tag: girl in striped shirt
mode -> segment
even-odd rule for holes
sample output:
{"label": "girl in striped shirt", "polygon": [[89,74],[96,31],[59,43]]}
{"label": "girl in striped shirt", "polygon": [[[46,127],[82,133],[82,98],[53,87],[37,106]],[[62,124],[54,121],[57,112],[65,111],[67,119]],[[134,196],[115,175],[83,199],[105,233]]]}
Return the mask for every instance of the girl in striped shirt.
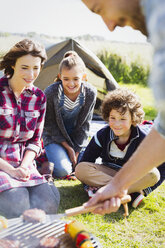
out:
{"label": "girl in striped shirt", "polygon": [[85,81],[85,65],[83,61],[75,51],[67,51],[64,55],[59,67],[59,74],[56,82],[49,86],[45,91],[47,99],[47,104],[46,117],[43,136],[44,144],[48,160],[54,164],[54,168],[53,177],[63,177],[71,173],[79,158],[80,158],[81,152],[87,141],[90,122],[92,118],[94,108],[96,99],[96,89],[89,83]]}

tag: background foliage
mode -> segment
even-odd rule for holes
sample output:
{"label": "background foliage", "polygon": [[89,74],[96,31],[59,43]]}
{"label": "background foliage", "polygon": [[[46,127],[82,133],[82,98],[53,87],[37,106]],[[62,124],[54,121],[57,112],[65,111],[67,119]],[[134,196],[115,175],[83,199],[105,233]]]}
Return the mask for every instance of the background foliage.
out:
{"label": "background foliage", "polygon": [[97,54],[97,55],[111,73],[118,83],[122,83],[129,84],[129,83],[134,84],[139,84],[145,86],[147,86],[147,82],[150,70],[149,64],[144,66],[140,61],[137,60],[129,62],[125,58],[120,56],[120,55],[113,53],[109,53],[109,52],[105,50]]}

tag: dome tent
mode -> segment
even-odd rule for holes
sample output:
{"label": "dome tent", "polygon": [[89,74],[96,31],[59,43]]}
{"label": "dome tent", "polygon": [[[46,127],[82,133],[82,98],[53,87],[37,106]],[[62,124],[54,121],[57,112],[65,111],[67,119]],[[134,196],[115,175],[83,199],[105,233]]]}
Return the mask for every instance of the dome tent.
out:
{"label": "dome tent", "polygon": [[93,52],[86,48],[76,41],[72,39],[69,39],[53,45],[46,49],[48,59],[45,64],[39,76],[35,82],[36,86],[43,90],[51,84],[52,84],[54,80],[59,72],[59,64],[61,61],[65,52],[72,50],[76,51],[83,60],[87,68],[87,76],[88,82],[89,82],[97,88],[97,102],[96,107],[95,109],[99,108],[101,100],[102,100],[107,92],[108,91],[112,90],[118,87],[117,83],[109,71],[101,61]]}

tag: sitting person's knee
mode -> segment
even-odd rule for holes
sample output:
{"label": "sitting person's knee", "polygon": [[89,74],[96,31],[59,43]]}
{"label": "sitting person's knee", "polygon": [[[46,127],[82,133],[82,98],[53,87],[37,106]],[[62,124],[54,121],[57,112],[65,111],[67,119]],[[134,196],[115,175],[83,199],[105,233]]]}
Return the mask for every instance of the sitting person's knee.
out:
{"label": "sitting person's knee", "polygon": [[23,202],[19,204],[18,203],[16,207],[13,206],[13,208],[11,212],[10,211],[11,218],[16,217],[20,217],[24,212],[26,210],[30,208],[30,205],[28,201],[26,205],[26,202]]}
{"label": "sitting person's knee", "polygon": [[48,214],[55,214],[57,213],[60,201],[60,194],[58,190],[55,186],[53,182],[49,182],[51,183],[45,183],[34,187],[32,191],[31,190],[30,198],[31,208],[38,208],[43,210]]}
{"label": "sitting person's knee", "polygon": [[71,174],[72,171],[71,170],[67,170],[63,168],[62,169],[58,170],[60,169],[56,170],[54,170],[53,175],[54,178],[61,178],[66,176],[70,174]]}
{"label": "sitting person's knee", "polygon": [[62,162],[57,168],[55,164],[53,172],[53,176],[54,178],[58,177],[56,178],[64,177],[72,173],[72,167],[71,163],[68,163],[67,160],[65,165],[63,161]]}
{"label": "sitting person's knee", "polygon": [[5,191],[4,190],[1,194],[0,201],[1,202],[0,206],[0,210],[1,214],[8,218],[14,218],[18,217],[23,214],[24,211],[30,208],[29,196],[25,188],[13,188],[13,189]]}
{"label": "sitting person's knee", "polygon": [[153,185],[157,183],[160,179],[160,173],[157,168],[152,169],[149,173],[150,177],[152,181]]}
{"label": "sitting person's knee", "polygon": [[53,182],[52,182],[50,183],[49,184],[49,185],[53,193],[54,197],[52,197],[49,205],[50,209],[49,212],[52,213],[57,213],[59,207],[60,201],[60,194],[58,190],[55,186]]}
{"label": "sitting person's knee", "polygon": [[81,162],[78,164],[77,165],[75,168],[75,174],[76,178],[80,179],[84,173],[85,164],[87,164],[85,162]]}

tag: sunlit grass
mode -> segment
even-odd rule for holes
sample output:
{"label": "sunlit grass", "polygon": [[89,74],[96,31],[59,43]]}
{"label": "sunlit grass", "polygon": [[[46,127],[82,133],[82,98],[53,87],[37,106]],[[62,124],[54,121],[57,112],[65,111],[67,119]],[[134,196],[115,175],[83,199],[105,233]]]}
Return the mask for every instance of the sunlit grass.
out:
{"label": "sunlit grass", "polygon": [[[113,247],[117,248],[121,247],[148,248],[161,248],[165,247],[165,217],[164,219],[165,211],[165,197],[164,193],[165,189],[165,184],[163,184],[148,196],[141,205],[141,206],[136,209],[129,207],[129,216],[126,220],[123,215],[124,211],[122,206],[118,212],[103,216],[91,214],[91,213],[79,215],[77,216],[68,218],[68,220],[73,219],[79,221],[85,225],[88,231],[89,231],[97,237],[104,248],[108,248]],[[75,207],[80,205],[87,201],[88,199],[87,195],[83,189],[82,184],[78,181],[72,181],[57,180],[55,183],[59,190],[61,195],[61,202],[59,212],[62,213],[67,209]]]}

